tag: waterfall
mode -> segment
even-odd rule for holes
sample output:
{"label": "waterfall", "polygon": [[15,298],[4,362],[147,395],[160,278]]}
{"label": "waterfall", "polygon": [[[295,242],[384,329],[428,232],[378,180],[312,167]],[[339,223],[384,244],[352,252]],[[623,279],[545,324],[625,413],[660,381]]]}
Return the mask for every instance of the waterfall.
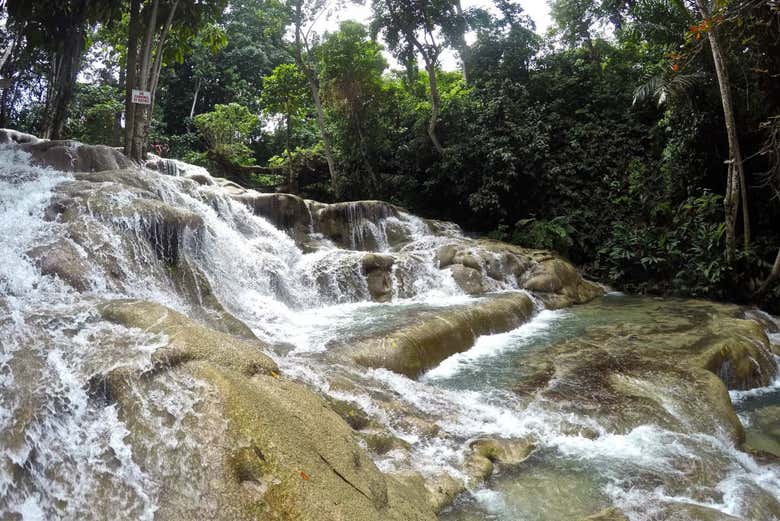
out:
{"label": "waterfall", "polygon": [[[699,404],[674,385],[626,377],[618,383],[659,399],[670,423],[633,426],[621,432],[595,416],[569,410],[542,394],[524,395],[512,387],[545,349],[610,324],[587,316],[587,311],[546,309],[544,302],[577,301],[563,291],[536,296],[523,289],[533,280],[558,280],[542,269],[549,256],[467,239],[456,225],[424,220],[386,203],[370,202],[323,205],[289,196],[269,196],[225,185],[202,169],[155,157],[146,169],[72,174],[34,165],[30,155],[2,144],[0,156],[0,517],[27,519],[155,519],[165,487],[181,494],[180,510],[195,519],[216,505],[199,505],[199,492],[212,478],[206,451],[227,427],[223,422],[207,423],[206,405],[214,390],[207,383],[175,369],[164,380],[138,377],[153,371],[153,355],[171,340],[165,335],[106,322],[97,309],[104,302],[133,298],[163,305],[215,330],[235,332],[237,322],[273,347],[268,352],[286,377],[298,380],[329,399],[351,404],[367,414],[371,423],[363,442],[383,472],[417,472],[431,480],[446,474],[469,490],[468,501],[443,517],[464,513],[506,520],[533,515],[512,505],[512,482],[531,487],[538,476],[552,476],[589,495],[584,508],[618,505],[634,520],[651,519],[670,504],[695,504],[738,516],[752,515],[740,496],[766,501],[780,494],[780,469],[756,462],[720,433],[675,430],[674,421],[687,421],[686,401]],[[468,345],[473,324],[456,330],[464,345],[443,354],[416,379],[383,368],[359,366],[349,358],[349,349],[367,339],[416,327],[418,317],[433,317],[445,324],[452,313],[466,314],[505,295],[531,300],[530,320],[492,325]],[[475,480],[468,460],[471,443],[488,438],[506,441],[532,439],[537,447],[526,474],[518,478],[509,470],[490,482]],[[132,415],[105,393],[107,374],[122,374],[133,391]],[[697,467],[689,461],[706,461],[700,488],[689,486]],[[459,275],[477,277],[481,292],[470,295]],[[370,447],[380,429],[386,445]],[[749,394],[732,394],[736,402]]]}

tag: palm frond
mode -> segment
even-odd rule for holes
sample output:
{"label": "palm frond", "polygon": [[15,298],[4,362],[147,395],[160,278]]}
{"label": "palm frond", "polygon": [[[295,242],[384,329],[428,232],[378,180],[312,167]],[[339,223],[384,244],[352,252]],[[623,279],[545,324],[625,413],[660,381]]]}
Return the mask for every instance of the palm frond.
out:
{"label": "palm frond", "polygon": [[634,92],[633,104],[635,105],[654,97],[660,107],[670,100],[687,96],[689,91],[705,79],[705,75],[699,71],[695,73],[683,74],[677,73],[670,75],[659,74],[651,77],[644,83],[638,86]]}

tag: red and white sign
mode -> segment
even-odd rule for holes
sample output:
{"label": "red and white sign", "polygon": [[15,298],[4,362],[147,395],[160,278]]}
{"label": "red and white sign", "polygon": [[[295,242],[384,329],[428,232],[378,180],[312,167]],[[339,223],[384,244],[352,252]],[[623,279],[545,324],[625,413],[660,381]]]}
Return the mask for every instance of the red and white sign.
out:
{"label": "red and white sign", "polygon": [[151,105],[151,95],[150,91],[145,91],[133,89],[132,92],[132,103],[146,105]]}

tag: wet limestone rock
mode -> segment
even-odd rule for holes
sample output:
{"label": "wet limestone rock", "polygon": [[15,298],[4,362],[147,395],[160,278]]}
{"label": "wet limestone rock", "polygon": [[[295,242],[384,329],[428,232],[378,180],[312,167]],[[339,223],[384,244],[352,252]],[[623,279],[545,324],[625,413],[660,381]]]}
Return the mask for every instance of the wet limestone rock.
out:
{"label": "wet limestone rock", "polygon": [[629,521],[628,517],[625,516],[619,509],[615,508],[609,508],[584,518],[580,521]]}
{"label": "wet limestone rock", "polygon": [[301,243],[306,241],[313,226],[312,215],[305,200],[295,195],[278,193],[268,194],[251,191],[247,191],[233,196],[233,199],[246,205],[253,213],[266,219],[275,226],[284,230],[290,234],[296,242]]}
{"label": "wet limestone rock", "polygon": [[464,292],[470,295],[480,295],[485,294],[488,290],[483,275],[481,271],[461,264],[454,264],[446,268],[451,274],[453,279]]}
{"label": "wet limestone rock", "polygon": [[[727,387],[764,386],[771,380],[776,369],[765,334],[757,323],[740,319],[741,311],[738,307],[702,301],[646,298],[622,305],[619,311],[606,304],[591,304],[595,313],[604,305],[604,313],[613,313],[615,324],[589,327],[581,336],[558,344],[542,352],[526,365],[530,375],[517,390],[520,394],[537,396],[556,404],[562,411],[595,418],[613,432],[625,433],[642,425],[652,424],[676,431],[694,430],[714,434],[724,432],[737,444],[744,440],[744,431],[728,395]],[[576,392],[575,389],[588,389],[587,393]]]}
{"label": "wet limestone rock", "polygon": [[711,340],[703,339],[704,344],[694,363],[718,375],[729,389],[750,389],[768,385],[775,374],[775,365],[769,340],[763,327],[757,321],[734,318],[725,318],[711,324]]}
{"label": "wet limestone rock", "polygon": [[33,135],[24,133],[10,129],[0,129],[0,145],[17,144],[33,144],[41,142],[42,140]]}
{"label": "wet limestone rock", "polygon": [[475,241],[459,237],[438,247],[435,258],[440,268],[451,272],[456,283],[467,293],[473,295],[483,294],[497,289],[522,288],[532,292],[541,298],[549,308],[555,309],[585,303],[605,293],[601,286],[584,280],[574,266],[548,252],[528,249],[502,242],[485,239]]}
{"label": "wet limestone rock", "polygon": [[424,489],[414,488],[380,472],[356,440],[350,427],[319,397],[303,387],[280,376],[275,364],[261,351],[266,347],[259,342],[250,342],[208,329],[163,306],[141,301],[111,301],[100,306],[99,311],[106,320],[166,336],[167,344],[154,353],[154,369],[142,375],[108,375],[105,380],[110,389],[106,394],[114,400],[131,431],[139,422],[133,419],[138,390],[157,382],[161,383],[178,373],[189,374],[209,387],[201,396],[199,425],[225,425],[211,433],[214,440],[206,446],[198,447],[197,457],[207,463],[210,479],[204,481],[196,505],[182,499],[176,486],[162,491],[157,519],[181,519],[184,513],[221,520],[288,520],[357,519],[371,521],[433,521],[435,516],[427,501]]}
{"label": "wet limestone rock", "polygon": [[40,140],[36,141],[26,141],[19,144],[18,148],[30,154],[34,164],[67,172],[93,172],[129,168],[133,166],[132,162],[117,149],[102,145],[87,145],[74,141],[51,141]]}
{"label": "wet limestone rock", "polygon": [[460,494],[466,491],[466,486],[463,480],[454,477],[447,473],[441,473],[431,476],[424,477],[420,474],[416,472],[407,472],[397,475],[398,479],[414,489],[418,489],[423,488],[426,492],[427,500],[429,505],[435,513],[439,513],[445,508],[451,505]]}
{"label": "wet limestone rock", "polygon": [[366,367],[383,368],[411,377],[419,376],[422,372],[435,366],[451,355],[469,349],[479,336],[510,331],[529,319],[534,309],[534,304],[527,294],[518,292],[493,296],[474,304],[433,311],[426,311],[410,316],[407,323],[389,331],[379,332],[369,337],[350,341],[349,345],[334,346],[334,350],[343,353],[357,363]]}
{"label": "wet limestone rock", "polygon": [[504,465],[517,465],[527,460],[536,448],[536,444],[533,440],[527,439],[513,439],[481,438],[470,443],[470,447],[471,451],[496,463]]}
{"label": "wet limestone rock", "polygon": [[390,302],[393,296],[392,273],[392,269],[395,263],[395,259],[392,255],[387,255],[371,253],[364,256],[361,261],[362,271],[366,278],[369,292],[372,298],[376,302]]}
{"label": "wet limestone rock", "polygon": [[750,424],[746,429],[746,441],[745,446],[748,451],[756,453],[766,458],[770,457],[777,461],[780,457],[780,406],[776,405],[771,405],[766,407],[762,407],[750,413]]}
{"label": "wet limestone rock", "polygon": [[196,237],[203,233],[204,223],[199,215],[183,208],[165,203],[145,187],[153,181],[144,176],[154,174],[141,174],[136,171],[121,170],[80,176],[74,181],[62,183],[56,189],[46,213],[48,219],[68,223],[75,223],[83,220],[81,216],[102,220],[114,226],[125,226],[133,232],[138,225],[158,258],[170,264],[178,262],[180,245],[185,235],[193,233]]}
{"label": "wet limestone rock", "polygon": [[55,275],[79,291],[85,291],[90,288],[89,275],[89,268],[84,254],[73,242],[66,239],[60,239],[50,245],[37,246],[26,253],[40,268],[43,275]]}
{"label": "wet limestone rock", "polygon": [[329,239],[342,248],[366,251],[379,251],[382,245],[378,241],[375,231],[383,225],[382,221],[390,217],[398,217],[399,209],[392,205],[379,201],[358,201],[325,205],[321,204],[311,204],[311,208],[316,231]]}
{"label": "wet limestone rock", "polygon": [[532,440],[520,439],[481,438],[473,441],[469,444],[464,461],[463,470],[472,483],[479,483],[489,478],[495,470],[497,465],[513,466],[518,465],[527,460],[535,449],[536,445]]}

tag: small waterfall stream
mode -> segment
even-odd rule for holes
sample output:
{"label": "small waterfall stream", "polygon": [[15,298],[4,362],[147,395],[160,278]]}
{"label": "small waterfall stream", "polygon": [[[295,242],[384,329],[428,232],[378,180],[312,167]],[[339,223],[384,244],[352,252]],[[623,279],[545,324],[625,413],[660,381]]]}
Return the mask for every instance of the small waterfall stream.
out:
{"label": "small waterfall stream", "polygon": [[[179,491],[194,520],[217,506],[197,504],[199,485],[210,479],[206,456],[199,452],[224,425],[206,425],[202,408],[211,389],[206,383],[176,372],[162,383],[140,382],[134,391],[136,414],[126,417],[94,387],[95,378],[117,369],[147,371],[153,353],[167,342],[166,336],[105,322],[96,309],[101,301],[135,298],[160,303],[208,325],[225,323],[226,312],[244,322],[258,338],[276,347],[269,353],[283,373],[332,398],[354,404],[401,442],[375,454],[376,465],[386,472],[420,471],[425,477],[446,474],[466,482],[468,491],[440,515],[443,520],[574,520],[615,504],[634,521],[664,519],[668,504],[702,505],[735,518],[771,521],[780,492],[780,466],[740,452],[725,435],[671,429],[648,423],[619,434],[593,417],[565,410],[541,395],[525,396],[513,390],[531,359],[551,345],[579,337],[591,328],[622,320],[620,312],[641,316],[643,301],[609,295],[604,306],[550,311],[536,298],[533,319],[510,332],[480,337],[469,351],[454,354],[415,380],[381,368],[367,369],[330,355],[331,348],[403,323],[417,313],[478,303],[489,297],[468,296],[437,260],[437,250],[461,232],[451,227],[435,234],[430,223],[402,212],[369,219],[356,207],[349,207],[349,249],[323,237],[318,248],[307,252],[292,236],[229,196],[206,172],[188,172],[201,178],[197,183],[180,172],[137,172],[137,180],[121,186],[108,177],[102,182],[31,165],[29,156],[11,147],[0,148],[0,519],[154,519],[163,487]],[[464,469],[468,443],[489,436],[510,439],[533,438],[539,446],[523,470],[507,468],[485,481],[473,480]],[[390,274],[391,302],[374,303],[361,250],[370,244],[375,252],[396,255]],[[769,389],[731,393],[744,422],[758,421],[756,400],[780,404],[776,383]],[[522,292],[517,283],[487,278],[491,292]],[[47,272],[47,262],[72,265],[71,280]],[[78,216],[69,220],[51,216],[51,207],[72,218],[72,201],[79,201]],[[670,415],[678,414],[674,389],[652,391],[669,395]],[[36,247],[55,254],[40,261]],[[392,236],[395,232],[408,238],[399,246]]]}

